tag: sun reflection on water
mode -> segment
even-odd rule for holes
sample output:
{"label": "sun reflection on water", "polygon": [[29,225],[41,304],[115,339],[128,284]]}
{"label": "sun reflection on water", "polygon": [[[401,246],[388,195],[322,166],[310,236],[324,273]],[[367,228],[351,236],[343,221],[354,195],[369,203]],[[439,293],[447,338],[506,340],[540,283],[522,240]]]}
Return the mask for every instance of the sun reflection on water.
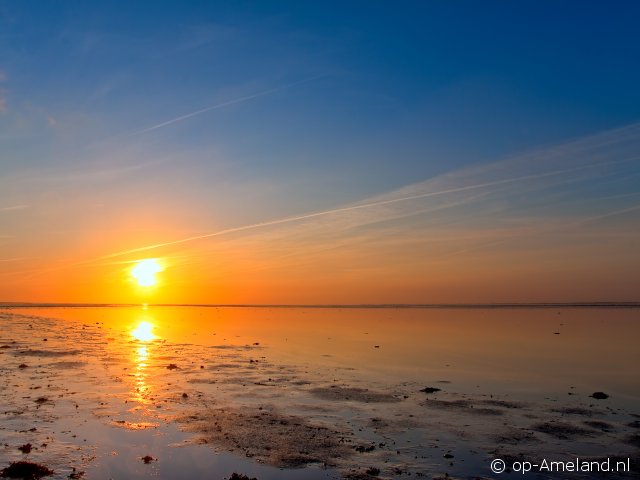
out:
{"label": "sun reflection on water", "polygon": [[152,394],[149,382],[147,368],[151,362],[152,354],[152,350],[154,350],[154,341],[158,338],[153,332],[154,327],[153,323],[142,319],[131,332],[131,334],[137,344],[133,352],[133,359],[135,366],[135,371],[133,374],[134,385],[133,386],[133,399],[143,408],[152,403]]}
{"label": "sun reflection on water", "polygon": [[134,338],[140,341],[147,342],[152,340],[156,338],[156,335],[153,334],[153,330],[154,326],[149,322],[145,321],[141,321],[137,326],[131,333]]}

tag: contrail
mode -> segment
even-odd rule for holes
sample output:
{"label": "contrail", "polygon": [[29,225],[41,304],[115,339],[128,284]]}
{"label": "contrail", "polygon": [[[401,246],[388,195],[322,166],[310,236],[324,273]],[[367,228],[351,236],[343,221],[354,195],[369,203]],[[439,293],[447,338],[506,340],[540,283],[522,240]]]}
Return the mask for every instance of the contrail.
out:
{"label": "contrail", "polygon": [[127,136],[129,137],[145,133],[159,129],[201,114],[227,106],[245,102],[257,98],[269,95],[305,83],[327,76],[329,74],[324,74],[308,78],[284,85],[266,90],[253,94],[237,98],[224,102],[213,105],[185,114],[163,122],[131,133]]}
{"label": "contrail", "polygon": [[[640,210],[640,203],[632,206],[621,209],[615,210],[602,214],[585,218],[559,226],[545,228],[535,232],[537,234],[541,234],[551,233],[585,225],[603,219],[621,215],[634,211]],[[508,243],[516,239],[520,240],[525,237],[531,235],[531,232],[522,234],[473,246],[447,253],[440,256],[437,258],[450,258],[462,254],[502,244]]]}
{"label": "contrail", "polygon": [[0,207],[0,212],[9,211],[11,211],[25,209],[29,207],[29,205],[23,205],[25,204],[21,205],[17,205],[2,207]]}
{"label": "contrail", "polygon": [[102,260],[150,250],[163,247],[176,245],[203,239],[215,237],[258,228],[288,223],[324,216],[345,212],[392,204],[402,202],[453,193],[473,190],[488,187],[560,175],[589,168],[593,168],[615,162],[602,162],[585,166],[576,167],[548,172],[527,175],[471,185],[446,189],[433,192],[428,192],[389,199],[375,201],[317,212],[305,214],[230,228],[214,232],[146,246],[114,253],[99,257],[95,260]]}

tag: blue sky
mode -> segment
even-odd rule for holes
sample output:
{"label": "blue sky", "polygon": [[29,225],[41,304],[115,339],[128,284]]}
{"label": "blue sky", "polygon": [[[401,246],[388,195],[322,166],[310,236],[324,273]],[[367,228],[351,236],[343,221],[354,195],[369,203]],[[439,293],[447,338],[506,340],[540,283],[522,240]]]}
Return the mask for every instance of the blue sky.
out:
{"label": "blue sky", "polygon": [[[5,238],[68,229],[88,235],[96,226],[84,217],[99,214],[110,220],[134,213],[158,220],[163,212],[183,220],[179,232],[187,235],[340,207],[461,169],[477,167],[638,122],[640,109],[640,33],[637,27],[640,5],[635,2],[273,2],[57,2],[25,1],[0,4],[0,164]],[[165,241],[171,234],[154,230],[137,241]],[[6,258],[23,258],[16,245],[5,239]],[[634,193],[628,184],[623,193]]]}

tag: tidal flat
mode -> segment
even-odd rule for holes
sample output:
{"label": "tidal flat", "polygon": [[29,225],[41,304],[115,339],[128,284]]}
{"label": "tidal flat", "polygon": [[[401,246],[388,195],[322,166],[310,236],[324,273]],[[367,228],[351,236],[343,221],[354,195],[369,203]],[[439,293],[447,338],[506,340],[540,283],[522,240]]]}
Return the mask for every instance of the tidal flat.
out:
{"label": "tidal flat", "polygon": [[[637,478],[640,448],[639,309],[629,308],[569,308],[431,309],[191,307],[146,307],[8,308],[0,310],[0,471],[7,473],[12,463],[27,462],[44,466],[41,478],[134,479],[229,479],[233,475],[259,479],[496,478],[490,469],[491,459],[515,460],[630,459],[632,472],[616,474],[618,478]],[[576,478],[603,478],[595,474],[575,473]],[[538,472],[532,478],[559,478]]]}

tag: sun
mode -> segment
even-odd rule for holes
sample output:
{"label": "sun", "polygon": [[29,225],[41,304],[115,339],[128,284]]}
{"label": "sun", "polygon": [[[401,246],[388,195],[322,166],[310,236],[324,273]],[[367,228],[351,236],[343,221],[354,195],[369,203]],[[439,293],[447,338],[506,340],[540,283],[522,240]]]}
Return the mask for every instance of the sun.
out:
{"label": "sun", "polygon": [[156,259],[145,259],[137,263],[131,270],[131,274],[140,286],[147,287],[155,285],[157,282],[155,274],[162,271],[163,269]]}

